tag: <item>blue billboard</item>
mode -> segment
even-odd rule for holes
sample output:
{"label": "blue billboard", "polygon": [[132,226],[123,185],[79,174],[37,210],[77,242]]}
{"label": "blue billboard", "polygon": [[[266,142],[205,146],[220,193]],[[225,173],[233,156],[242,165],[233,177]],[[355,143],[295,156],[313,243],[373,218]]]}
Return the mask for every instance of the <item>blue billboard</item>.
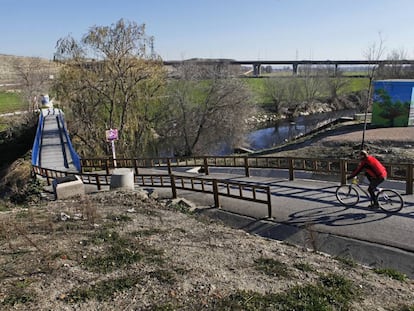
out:
{"label": "blue billboard", "polygon": [[371,124],[376,126],[389,127],[399,127],[414,126],[414,80],[379,80],[373,82],[373,96],[372,119]]}

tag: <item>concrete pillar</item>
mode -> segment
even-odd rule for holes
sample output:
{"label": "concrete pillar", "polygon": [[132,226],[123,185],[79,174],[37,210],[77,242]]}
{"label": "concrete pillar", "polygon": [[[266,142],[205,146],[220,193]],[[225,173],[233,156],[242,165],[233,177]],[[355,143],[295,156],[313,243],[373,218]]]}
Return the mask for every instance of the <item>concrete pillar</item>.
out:
{"label": "concrete pillar", "polygon": [[53,182],[53,188],[56,199],[63,199],[75,196],[81,196],[85,194],[85,190],[83,182],[79,176],[73,175],[68,176],[56,178]]}
{"label": "concrete pillar", "polygon": [[132,169],[123,168],[119,168],[114,170],[111,177],[110,186],[110,190],[119,189],[130,190],[134,190],[134,173]]}
{"label": "concrete pillar", "polygon": [[257,63],[253,64],[253,75],[257,77],[260,76],[261,70],[261,65],[260,63]]}
{"label": "concrete pillar", "polygon": [[298,71],[298,63],[294,63],[292,64],[293,68],[293,75],[297,75]]}

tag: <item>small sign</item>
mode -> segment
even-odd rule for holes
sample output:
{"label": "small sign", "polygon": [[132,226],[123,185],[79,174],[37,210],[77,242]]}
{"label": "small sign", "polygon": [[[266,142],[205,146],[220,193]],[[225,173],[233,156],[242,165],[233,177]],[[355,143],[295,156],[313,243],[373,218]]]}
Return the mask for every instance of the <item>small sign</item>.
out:
{"label": "small sign", "polygon": [[106,130],[106,139],[107,141],[111,141],[118,140],[118,130],[116,129],[109,129],[111,130]]}

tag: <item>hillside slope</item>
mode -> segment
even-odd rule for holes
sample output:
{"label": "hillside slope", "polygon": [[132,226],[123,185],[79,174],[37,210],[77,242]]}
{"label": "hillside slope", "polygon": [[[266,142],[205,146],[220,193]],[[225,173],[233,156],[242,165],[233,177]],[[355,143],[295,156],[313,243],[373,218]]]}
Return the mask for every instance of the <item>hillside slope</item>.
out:
{"label": "hillside slope", "polygon": [[0,213],[0,281],[0,305],[3,310],[242,310],[361,310],[414,310],[414,281],[401,278],[393,271],[375,271],[356,264],[349,259],[333,258],[326,255],[232,229],[193,212],[180,202],[157,201],[146,197],[142,192],[116,192],[112,191],[93,194],[83,198],[50,202],[24,210],[16,209]]}

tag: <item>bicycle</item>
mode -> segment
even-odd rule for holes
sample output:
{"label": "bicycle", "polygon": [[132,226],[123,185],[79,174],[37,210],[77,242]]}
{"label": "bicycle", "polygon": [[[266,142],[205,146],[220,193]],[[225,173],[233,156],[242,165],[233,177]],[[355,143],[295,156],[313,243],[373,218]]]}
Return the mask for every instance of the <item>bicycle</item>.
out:
{"label": "bicycle", "polygon": [[[359,192],[363,192],[370,199],[370,193],[360,185],[359,179],[355,177],[350,184],[340,185],[336,190],[336,197],[339,202],[343,205],[347,207],[354,206],[359,203],[361,197]],[[404,203],[402,196],[394,190],[383,188],[377,188],[375,191],[376,198],[379,206],[383,211],[391,213],[395,213],[400,211],[403,207]]]}

